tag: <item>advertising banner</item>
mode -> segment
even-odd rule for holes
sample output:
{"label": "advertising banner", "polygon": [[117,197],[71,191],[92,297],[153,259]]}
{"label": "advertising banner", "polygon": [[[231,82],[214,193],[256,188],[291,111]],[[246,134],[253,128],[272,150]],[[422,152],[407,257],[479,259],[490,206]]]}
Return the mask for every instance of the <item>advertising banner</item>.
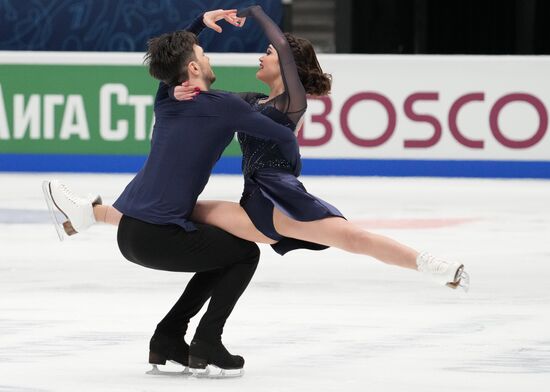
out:
{"label": "advertising banner", "polygon": [[[550,57],[390,56],[324,55],[319,57],[325,72],[333,75],[333,91],[328,97],[309,97],[304,126],[298,134],[304,165],[304,174],[353,175],[374,175],[550,178],[550,137],[548,133],[548,109],[550,105]],[[137,171],[147,154],[154,118],[152,107],[158,83],[148,75],[140,54],[0,52],[0,170],[121,171]],[[211,54],[211,59],[217,78],[214,88],[232,91],[267,91],[265,86],[255,79],[259,55],[241,54]],[[239,172],[239,147],[234,142],[228,149],[217,168],[218,172]]]}

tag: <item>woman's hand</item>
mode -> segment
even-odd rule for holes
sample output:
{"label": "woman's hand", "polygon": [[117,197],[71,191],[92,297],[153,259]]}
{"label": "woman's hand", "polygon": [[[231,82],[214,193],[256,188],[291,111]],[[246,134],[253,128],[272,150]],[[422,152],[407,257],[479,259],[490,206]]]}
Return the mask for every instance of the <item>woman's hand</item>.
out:
{"label": "woman's hand", "polygon": [[209,11],[204,13],[203,18],[203,23],[208,27],[219,33],[223,32],[222,31],[222,27],[218,26],[216,22],[223,19],[229,23],[237,27],[241,27],[244,25],[246,18],[237,17],[237,10],[235,9],[227,10],[221,9]]}
{"label": "woman's hand", "polygon": [[200,88],[192,85],[191,86],[187,80],[180,85],[176,86],[174,90],[174,97],[179,101],[192,100],[195,96],[199,94],[200,90]]}

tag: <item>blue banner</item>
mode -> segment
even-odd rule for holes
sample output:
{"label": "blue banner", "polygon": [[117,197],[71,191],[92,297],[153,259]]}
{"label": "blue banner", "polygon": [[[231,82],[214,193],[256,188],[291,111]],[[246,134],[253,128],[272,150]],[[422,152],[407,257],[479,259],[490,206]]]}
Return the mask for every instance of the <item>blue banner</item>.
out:
{"label": "blue banner", "polygon": [[[257,0],[251,1],[217,0],[71,0],[0,0],[0,50],[86,51],[108,51],[145,52],[147,39],[163,33],[183,28],[199,14],[205,10],[240,8],[259,3],[279,25],[282,20],[282,6],[280,0]],[[207,52],[263,52],[268,44],[258,24],[249,20],[242,29],[236,28],[221,20],[220,25],[224,31],[220,34],[207,30],[201,36],[201,43]]]}

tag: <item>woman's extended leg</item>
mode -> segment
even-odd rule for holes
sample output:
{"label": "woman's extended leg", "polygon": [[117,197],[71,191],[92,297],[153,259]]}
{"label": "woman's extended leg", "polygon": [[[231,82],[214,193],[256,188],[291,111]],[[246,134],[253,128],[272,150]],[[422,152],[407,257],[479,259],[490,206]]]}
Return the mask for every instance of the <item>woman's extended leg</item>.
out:
{"label": "woman's extended leg", "polygon": [[[455,278],[462,272],[462,265],[455,263],[449,263],[435,258],[427,253],[420,253],[413,249],[387,237],[366,231],[342,218],[334,217],[308,222],[294,220],[278,210],[274,208],[274,226],[278,233],[284,236],[335,247],[354,253],[368,255],[386,263],[427,273],[442,284],[456,282],[452,287],[456,287],[460,281]],[[192,220],[216,226],[238,237],[252,241],[271,244],[275,242],[257,230],[242,207],[237,203],[222,201],[199,201],[192,214]]]}
{"label": "woman's extended leg", "polygon": [[417,270],[416,262],[419,252],[413,249],[387,237],[369,232],[340,217],[331,217],[315,221],[303,222],[292,219],[277,209],[274,209],[274,225],[278,233],[284,236],[335,247],[354,253],[367,255],[389,264],[393,264],[402,267]]}
{"label": "woman's extended leg", "polygon": [[427,252],[420,253],[387,237],[368,232],[342,218],[332,217],[310,222],[303,222],[292,219],[275,208],[274,213],[274,226],[278,233],[284,236],[335,247],[351,252],[368,255],[386,263],[417,270],[426,274],[439,283],[454,288],[461,287],[467,291],[469,286],[469,276],[464,271],[464,266],[459,263],[448,262],[437,258]]}
{"label": "woman's extended leg", "polygon": [[[276,229],[281,235],[339,248],[350,252],[368,255],[386,263],[417,270],[416,260],[418,252],[389,238],[368,232],[342,218],[335,217],[309,222],[300,222],[289,217],[278,210],[274,208],[274,223]],[[271,244],[276,242],[267,237],[257,230],[242,207],[238,203],[223,201],[198,201],[192,215],[192,220],[197,222],[210,224],[221,228],[238,237],[252,241]]]}
{"label": "woman's extended leg", "polygon": [[239,204],[234,202],[209,200],[210,201],[198,201],[195,206],[190,220],[200,223],[203,223],[219,227],[223,230],[243,239],[258,243],[273,244],[277,242],[261,233],[254,225],[243,208]]}

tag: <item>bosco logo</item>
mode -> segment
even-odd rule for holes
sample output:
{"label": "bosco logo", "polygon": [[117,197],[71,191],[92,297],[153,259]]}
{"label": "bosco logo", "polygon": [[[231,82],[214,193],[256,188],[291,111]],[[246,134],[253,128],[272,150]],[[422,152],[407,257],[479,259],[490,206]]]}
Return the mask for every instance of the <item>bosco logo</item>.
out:
{"label": "bosco logo", "polygon": [[[548,128],[548,112],[543,102],[537,96],[527,93],[515,93],[507,93],[496,100],[487,114],[491,133],[498,143],[510,149],[526,149],[539,143],[545,135]],[[362,147],[379,147],[388,141],[395,133],[397,124],[397,113],[395,105],[389,98],[378,92],[359,92],[347,98],[341,107],[338,118],[340,128],[345,137],[353,144]],[[414,92],[407,96],[403,103],[403,112],[408,119],[414,122],[429,124],[433,129],[431,136],[424,139],[406,139],[402,142],[405,148],[427,148],[435,146],[440,141],[443,130],[442,120],[434,114],[426,113],[419,113],[414,110],[414,104],[423,101],[439,101],[439,92]],[[538,125],[535,131],[520,140],[516,140],[506,136],[499,125],[499,118],[506,106],[515,102],[522,102],[529,105],[535,110],[538,117]],[[358,136],[358,130],[353,128],[349,120],[351,110],[356,104],[368,101],[374,101],[382,106],[387,117],[385,130],[378,137],[368,138]],[[460,129],[457,122],[457,118],[461,110],[466,106],[485,101],[485,92],[473,92],[464,94],[455,99],[449,108],[445,119],[449,130],[455,141],[461,145],[471,149],[484,149],[485,140],[469,138]],[[333,123],[329,117],[333,110],[333,100],[329,97],[309,97],[310,101],[314,100],[321,102],[323,109],[319,112],[310,114],[310,123],[315,124],[323,129],[322,137],[308,138],[304,126],[300,131],[298,138],[301,146],[321,146],[326,144],[332,139],[334,130]],[[362,126],[368,127],[368,123]]]}

